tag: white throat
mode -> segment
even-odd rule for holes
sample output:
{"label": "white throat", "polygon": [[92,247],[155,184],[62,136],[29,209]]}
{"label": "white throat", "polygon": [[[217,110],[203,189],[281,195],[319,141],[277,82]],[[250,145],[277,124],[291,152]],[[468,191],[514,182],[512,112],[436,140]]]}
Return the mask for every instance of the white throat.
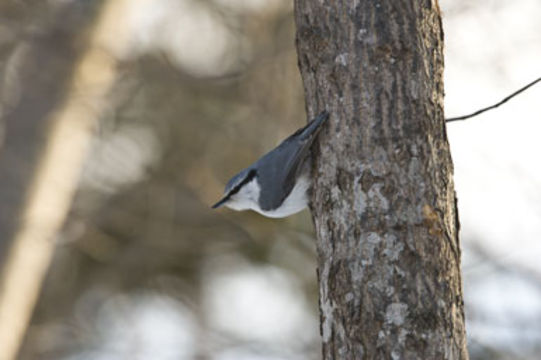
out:
{"label": "white throat", "polygon": [[230,208],[238,211],[251,209],[267,217],[275,218],[286,217],[301,211],[307,207],[308,203],[308,190],[310,186],[310,182],[306,176],[299,178],[295,186],[279,208],[268,211],[261,209],[258,203],[260,192],[260,187],[256,178],[253,179],[241,188],[239,192],[232,197],[225,205]]}
{"label": "white throat", "polygon": [[231,198],[225,205],[231,209],[239,211],[244,210],[253,209],[257,211],[253,206],[258,206],[258,202],[260,191],[260,187],[255,177],[251,181],[247,183],[234,195]]}

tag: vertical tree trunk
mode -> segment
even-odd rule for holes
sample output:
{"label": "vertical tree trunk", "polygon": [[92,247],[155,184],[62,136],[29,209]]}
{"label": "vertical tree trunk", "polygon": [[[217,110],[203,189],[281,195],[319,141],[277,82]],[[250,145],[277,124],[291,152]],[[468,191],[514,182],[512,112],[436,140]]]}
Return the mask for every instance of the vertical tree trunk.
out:
{"label": "vertical tree trunk", "polygon": [[321,329],[324,359],[467,359],[460,268],[458,225],[452,174],[453,170],[446,134],[443,112],[443,34],[437,0],[367,1],[296,0],[297,50],[310,118],[325,107],[331,114],[331,122],[321,134],[315,170],[315,185],[312,208],[318,239]]}

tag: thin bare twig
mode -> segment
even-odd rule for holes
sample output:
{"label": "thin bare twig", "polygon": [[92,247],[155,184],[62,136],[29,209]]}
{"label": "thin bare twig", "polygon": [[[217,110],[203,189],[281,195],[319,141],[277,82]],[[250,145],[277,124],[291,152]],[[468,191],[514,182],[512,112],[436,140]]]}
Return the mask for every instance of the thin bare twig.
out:
{"label": "thin bare twig", "polygon": [[541,81],[541,77],[540,77],[521,88],[497,103],[488,107],[481,109],[471,114],[457,117],[448,118],[444,121],[450,122],[468,119],[469,118],[474,117],[489,110],[496,108],[505,103],[512,98],[526,90],[534,85],[540,81]]}

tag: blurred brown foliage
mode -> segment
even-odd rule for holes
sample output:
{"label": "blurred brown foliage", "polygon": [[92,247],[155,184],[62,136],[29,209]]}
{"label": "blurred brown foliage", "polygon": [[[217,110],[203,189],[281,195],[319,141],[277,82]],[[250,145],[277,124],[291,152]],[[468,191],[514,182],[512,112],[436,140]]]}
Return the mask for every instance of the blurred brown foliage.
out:
{"label": "blurred brown foliage", "polygon": [[[315,314],[315,275],[311,223],[306,213],[289,220],[273,221],[248,213],[213,212],[208,205],[221,195],[222,186],[233,172],[254,160],[304,121],[303,100],[293,43],[294,27],[290,7],[286,5],[269,12],[239,12],[210,3],[204,5],[233,33],[242,33],[243,44],[230,44],[223,60],[233,65],[226,74],[207,76],[193,74],[174,63],[166,52],[158,51],[118,60],[117,77],[100,117],[92,145],[73,204],[63,229],[22,349],[20,359],[58,359],[98,346],[91,338],[99,338],[94,321],[104,302],[118,294],[159,293],[177,299],[195,314],[203,337],[212,338],[213,329],[206,318],[202,290],[203,274],[217,258],[229,254],[232,259],[242,258],[255,266],[270,265],[283,268],[300,283],[312,300],[311,312]],[[74,36],[85,31],[84,23],[94,15],[90,10],[81,12],[79,4],[49,4],[38,2],[41,9],[33,8],[32,2],[13,1],[3,5],[6,18],[18,14],[21,19],[4,26],[13,32],[15,27],[43,29],[46,33],[60,21],[77,13],[79,21],[69,21],[61,26]],[[231,339],[218,345],[210,341],[196,350],[196,358],[208,358],[215,347],[226,347],[243,341]],[[53,106],[57,104],[46,100],[51,88],[38,88],[34,96]],[[37,46],[35,51],[54,51],[58,37],[53,37],[53,43]],[[302,353],[318,354],[318,344],[301,345]],[[49,72],[54,64],[35,65],[29,71]],[[229,260],[219,266],[234,268],[236,260]],[[3,51],[3,59],[12,55],[14,48]],[[16,33],[14,46],[25,36]],[[88,303],[99,288],[101,296]],[[77,313],[82,303],[86,304],[83,313]],[[63,94],[64,98],[86,94]],[[68,15],[58,15],[59,8]]]}

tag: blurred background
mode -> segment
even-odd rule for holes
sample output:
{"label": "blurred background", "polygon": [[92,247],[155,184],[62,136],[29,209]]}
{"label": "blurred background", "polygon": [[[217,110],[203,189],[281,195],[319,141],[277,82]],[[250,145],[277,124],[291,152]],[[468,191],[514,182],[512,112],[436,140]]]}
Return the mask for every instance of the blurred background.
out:
{"label": "blurred background", "polygon": [[[102,360],[133,359],[291,360],[320,359],[314,232],[308,211],[286,219],[267,219],[251,212],[213,211],[208,207],[220,197],[226,180],[305,123],[304,100],[295,52],[292,1],[281,0],[7,0],[0,3],[0,239],[0,263],[13,272],[15,290],[22,284],[35,288],[36,302],[18,359]],[[541,189],[539,85],[500,108],[473,119],[448,125],[460,212],[464,285],[469,349],[472,359],[539,359],[541,353]],[[541,3],[537,0],[440,0],[446,39],[446,116],[466,114],[493,103],[541,75]],[[20,293],[11,301],[30,310],[33,293]],[[3,314],[4,331],[12,330],[8,314]],[[16,215],[24,220],[22,229],[12,226]]]}

